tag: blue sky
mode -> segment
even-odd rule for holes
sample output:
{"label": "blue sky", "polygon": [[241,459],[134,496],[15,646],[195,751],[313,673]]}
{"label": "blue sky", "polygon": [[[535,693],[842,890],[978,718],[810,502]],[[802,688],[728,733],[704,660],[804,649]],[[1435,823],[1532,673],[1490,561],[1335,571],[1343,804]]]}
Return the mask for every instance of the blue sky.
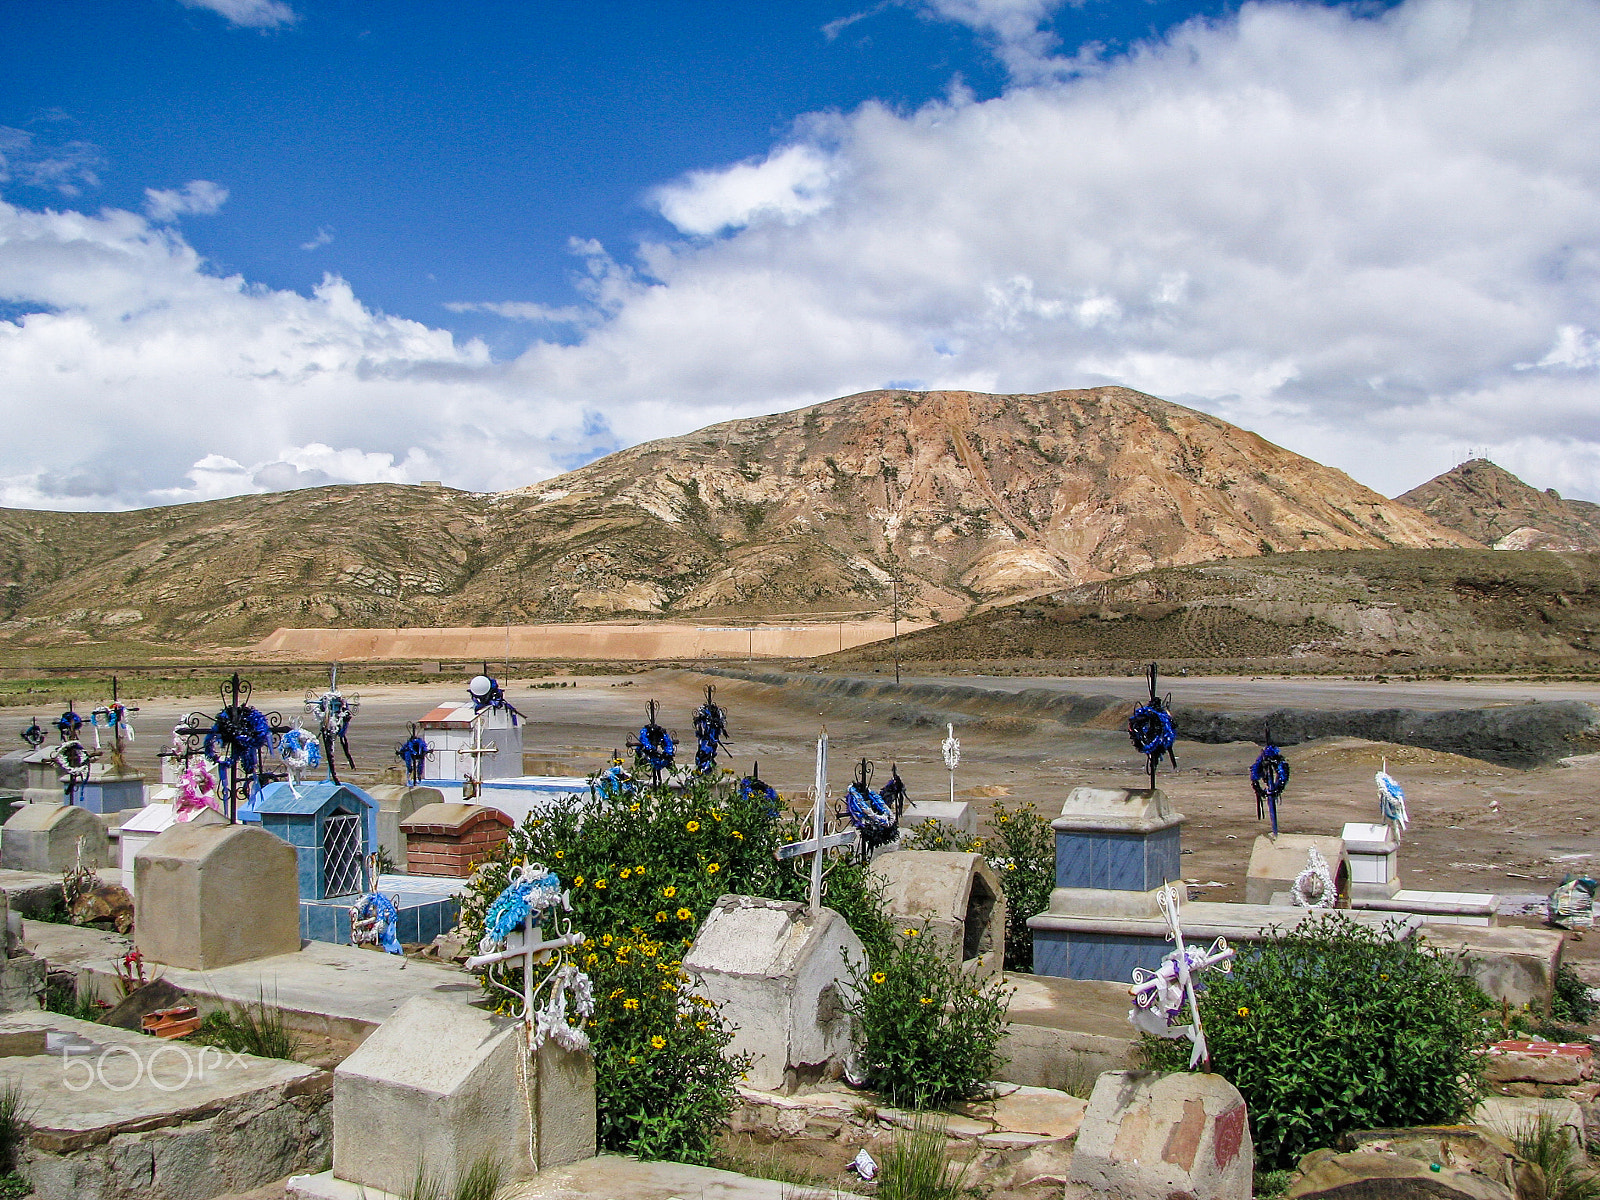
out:
{"label": "blue sky", "polygon": [[1176,3],[1163,0],[894,0],[884,3],[370,3],[353,0],[58,0],[8,7],[0,55],[0,407],[18,438],[0,453],[0,503],[102,509],[325,482],[436,477],[479,490],[529,484],[627,443],[885,385],[1021,392],[1119,382],[1223,415],[1394,494],[1482,447],[1533,482],[1600,499],[1599,319],[1600,163],[1600,8],[1588,0],[1409,0],[1402,4]]}

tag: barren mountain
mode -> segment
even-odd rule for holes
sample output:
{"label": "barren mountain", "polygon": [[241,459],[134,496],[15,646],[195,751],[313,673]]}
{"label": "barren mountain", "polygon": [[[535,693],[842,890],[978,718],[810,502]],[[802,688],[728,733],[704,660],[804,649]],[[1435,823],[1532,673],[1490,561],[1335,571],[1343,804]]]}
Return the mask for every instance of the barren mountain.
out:
{"label": "barren mountain", "polygon": [[898,648],[878,642],[829,656],[824,662],[846,670],[871,663],[883,670],[895,652],[920,673],[1006,670],[1120,673],[1156,659],[1169,671],[1184,667],[1226,672],[1273,671],[1542,670],[1592,672],[1600,668],[1600,553],[1511,552],[1482,550],[1355,551],[1265,556],[1151,570],[992,608],[898,638]]}
{"label": "barren mountain", "polygon": [[1327,468],[1213,417],[1126,389],[1111,387],[1017,396],[948,392],[873,391],[774,416],[734,421],[626,450],[534,487],[496,495],[385,485],[321,488],[119,514],[0,513],[6,632],[27,641],[120,638],[214,644],[260,636],[279,626],[470,625],[635,613],[761,613],[885,608],[897,578],[904,612],[957,616],[983,600],[1077,585],[1153,567],[1288,550],[1472,545],[1470,539]]}
{"label": "barren mountain", "polygon": [[1499,550],[1577,550],[1600,549],[1600,505],[1562,498],[1554,489],[1541,492],[1487,459],[1473,459],[1396,498],[1423,511],[1439,523]]}

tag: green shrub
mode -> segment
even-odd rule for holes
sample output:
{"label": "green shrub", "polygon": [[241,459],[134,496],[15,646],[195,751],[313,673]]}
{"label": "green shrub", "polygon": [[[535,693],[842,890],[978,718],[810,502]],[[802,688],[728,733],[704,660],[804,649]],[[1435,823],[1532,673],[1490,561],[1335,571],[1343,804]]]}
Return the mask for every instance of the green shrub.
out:
{"label": "green shrub", "polygon": [[870,1085],[894,1105],[919,1109],[944,1106],[976,1095],[993,1077],[1009,994],[995,979],[975,979],[966,975],[931,941],[910,928],[902,930],[890,952],[869,963],[849,963],[853,982],[852,1007],[861,1024],[864,1057]]}
{"label": "green shrub", "polygon": [[[693,994],[679,964],[701,923],[721,894],[737,893],[787,900],[804,899],[807,880],[790,864],[774,860],[777,845],[803,837],[798,819],[787,813],[772,814],[763,800],[743,800],[726,777],[692,779],[679,791],[642,787],[635,796],[562,798],[515,830],[475,873],[462,903],[461,928],[473,941],[482,936],[484,912],[506,886],[513,863],[542,863],[572,889],[572,925],[590,940],[578,960],[592,980],[596,1011],[589,1029],[595,1057],[600,1147],[651,1158],[711,1163],[714,1135],[730,1109],[742,1063],[723,1056],[732,1035],[708,1001]],[[871,955],[883,953],[891,938],[879,897],[863,865],[836,860],[827,875],[826,903],[844,916]],[[520,970],[502,976],[511,987],[520,989]],[[496,1002],[514,1003],[495,989]]]}
{"label": "green shrub", "polygon": [[1569,963],[1563,962],[1558,968],[1554,984],[1551,1016],[1554,1021],[1575,1025],[1584,1025],[1589,1023],[1595,1015],[1596,1005],[1590,996],[1588,986],[1578,975]]}
{"label": "green shrub", "polygon": [[[1459,973],[1455,961],[1411,939],[1396,940],[1335,913],[1307,921],[1290,933],[1240,949],[1231,976],[1207,972],[1199,1007],[1214,1070],[1237,1086],[1249,1106],[1258,1162],[1264,1167],[1289,1167],[1310,1150],[1330,1145],[1346,1130],[1454,1123],[1469,1110],[1481,1092],[1481,1065],[1475,1051],[1486,1042],[1491,1026],[1482,1016],[1482,993]],[[1189,1042],[1145,1037],[1144,1050],[1153,1066],[1183,1070],[1190,1050]]]}

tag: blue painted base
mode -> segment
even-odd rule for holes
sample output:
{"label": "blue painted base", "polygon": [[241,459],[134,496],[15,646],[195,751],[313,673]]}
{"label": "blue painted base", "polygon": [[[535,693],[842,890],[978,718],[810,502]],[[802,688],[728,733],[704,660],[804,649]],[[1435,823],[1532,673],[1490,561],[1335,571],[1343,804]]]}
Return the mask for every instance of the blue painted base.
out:
{"label": "blue painted base", "polygon": [[[424,894],[405,894],[383,889],[383,893],[395,901],[399,916],[397,936],[405,944],[426,944],[455,926],[459,912],[458,898]],[[302,939],[340,944],[350,944],[350,907],[359,900],[359,895],[319,900],[302,900],[300,908],[300,931]]]}
{"label": "blue painted base", "polygon": [[1147,834],[1106,831],[1056,830],[1056,887],[1085,888],[1143,892],[1159,888],[1163,883],[1180,878],[1181,826],[1173,826]]}
{"label": "blue painted base", "polygon": [[142,778],[94,780],[82,784],[74,791],[73,804],[95,813],[107,813],[142,807],[144,786]]}
{"label": "blue painted base", "polygon": [[1153,972],[1172,947],[1162,936],[1143,937],[1134,935],[1104,934],[1039,929],[1034,931],[1033,973],[1070,979],[1103,980],[1131,983],[1133,968],[1140,967]]}

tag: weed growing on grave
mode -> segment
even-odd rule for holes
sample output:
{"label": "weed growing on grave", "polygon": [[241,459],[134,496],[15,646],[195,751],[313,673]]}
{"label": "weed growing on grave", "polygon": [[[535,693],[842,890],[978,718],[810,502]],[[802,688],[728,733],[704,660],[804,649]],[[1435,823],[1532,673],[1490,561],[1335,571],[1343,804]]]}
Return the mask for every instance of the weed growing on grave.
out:
{"label": "weed growing on grave", "polygon": [[1554,1022],[1571,1025],[1586,1025],[1594,1018],[1597,1006],[1590,996],[1588,986],[1569,963],[1564,962],[1559,965],[1555,979],[1551,1015]]}
{"label": "weed growing on grave", "polygon": [[971,1164],[970,1159],[957,1163],[951,1161],[948,1152],[944,1121],[920,1114],[910,1127],[898,1129],[883,1156],[880,1180],[875,1194],[879,1200],[962,1200],[968,1190],[966,1180]]}
{"label": "weed growing on grave", "polygon": [[9,1173],[15,1170],[17,1155],[29,1132],[29,1124],[36,1106],[28,1099],[21,1083],[15,1080],[8,1080],[0,1089],[0,1168]]}
{"label": "weed growing on grave", "polygon": [[909,928],[901,930],[892,951],[866,963],[849,962],[853,985],[852,1007],[860,1022],[864,1041],[863,1050],[869,1085],[896,1106],[916,1108],[941,1107],[975,1096],[993,1077],[1009,994],[996,979],[977,979],[963,973],[934,942]]}
{"label": "weed growing on grave", "polygon": [[1026,803],[1014,810],[997,803],[991,823],[995,833],[991,838],[969,836],[947,824],[930,818],[911,830],[907,845],[908,849],[981,853],[1000,878],[1007,902],[1006,970],[1032,972],[1032,931],[1026,921],[1047,909],[1055,881],[1055,857],[1054,834],[1050,821],[1040,815],[1032,804]]}
{"label": "weed growing on grave", "polygon": [[[1455,960],[1411,939],[1395,940],[1336,912],[1308,921],[1287,934],[1240,949],[1231,975],[1208,975],[1199,1007],[1214,1070],[1230,1081],[1248,1102],[1258,1161],[1263,1168],[1289,1167],[1308,1151],[1333,1144],[1341,1133],[1353,1130],[1454,1123],[1463,1117],[1481,1093],[1481,1064],[1477,1053],[1491,1028],[1482,1015],[1483,994],[1459,973]],[[1145,1037],[1142,1048],[1151,1066],[1180,1071],[1188,1065],[1189,1042]]]}
{"label": "weed growing on grave", "polygon": [[505,1172],[503,1165],[498,1158],[486,1154],[476,1160],[452,1186],[446,1179],[431,1172],[424,1161],[418,1163],[405,1200],[494,1200],[504,1180]]}
{"label": "weed growing on grave", "polygon": [[97,1022],[105,1010],[86,996],[80,996],[75,982],[68,981],[48,982],[39,994],[40,1005],[43,1010],[72,1017],[84,1021]]}
{"label": "weed growing on grave", "polygon": [[1542,1191],[1538,1191],[1538,1180],[1531,1181],[1535,1193],[1529,1196],[1520,1185],[1518,1194],[1526,1200],[1600,1200],[1600,1176],[1585,1168],[1583,1153],[1576,1143],[1571,1131],[1547,1111],[1517,1128],[1512,1140],[1519,1156],[1541,1169]]}
{"label": "weed growing on grave", "polygon": [[[733,1036],[709,1001],[694,994],[680,963],[702,922],[720,895],[732,893],[793,900],[804,898],[805,882],[790,865],[774,861],[776,846],[802,837],[798,821],[757,798],[741,798],[725,777],[690,777],[679,785],[559,800],[518,827],[475,872],[463,900],[460,929],[473,942],[482,936],[484,912],[505,887],[514,863],[543,863],[571,890],[573,927],[589,938],[578,959],[592,979],[596,1010],[589,1030],[595,1055],[599,1142],[603,1149],[708,1164],[713,1156],[712,1138],[730,1110],[742,1064],[723,1057]],[[878,896],[862,866],[841,862],[829,873],[827,902],[846,918],[873,954],[891,940]],[[520,971],[505,975],[511,987],[520,987]]]}
{"label": "weed growing on grave", "polygon": [[263,994],[255,1005],[229,1003],[207,1014],[193,1036],[196,1041],[226,1050],[269,1058],[292,1060],[302,1048],[301,1040],[286,1025],[281,1011],[267,1005]]}

